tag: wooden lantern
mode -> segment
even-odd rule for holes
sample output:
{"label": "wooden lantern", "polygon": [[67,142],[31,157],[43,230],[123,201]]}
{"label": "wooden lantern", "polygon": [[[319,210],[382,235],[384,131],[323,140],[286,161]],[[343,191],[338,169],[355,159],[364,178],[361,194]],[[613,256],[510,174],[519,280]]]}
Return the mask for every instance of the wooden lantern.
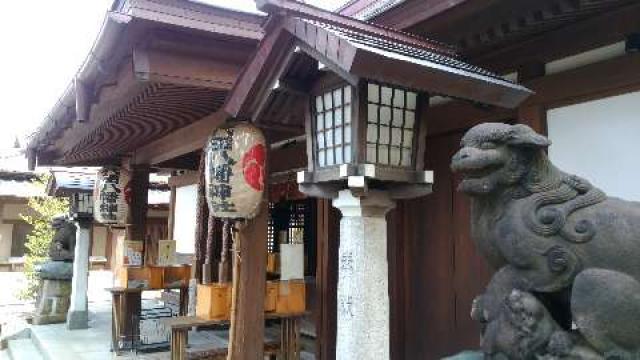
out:
{"label": "wooden lantern", "polygon": [[313,93],[306,127],[307,138],[313,140],[308,148],[308,170],[298,173],[298,181],[304,191],[313,193],[311,185],[321,183],[332,183],[353,188],[373,186],[381,186],[383,182],[414,185],[411,196],[415,196],[415,190],[423,187],[426,192],[430,191],[430,185],[433,181],[431,172],[423,170],[423,157],[425,146],[425,127],[419,120],[423,110],[421,106],[427,95],[418,91],[388,84],[362,80],[357,87],[343,81],[327,87],[320,86]]}

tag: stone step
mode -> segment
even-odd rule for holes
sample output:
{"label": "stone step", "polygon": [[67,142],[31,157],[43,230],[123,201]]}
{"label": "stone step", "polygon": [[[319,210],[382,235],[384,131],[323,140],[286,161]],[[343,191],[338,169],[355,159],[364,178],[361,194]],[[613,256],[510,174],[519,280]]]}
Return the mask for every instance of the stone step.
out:
{"label": "stone step", "polygon": [[31,339],[27,338],[28,339],[20,339],[10,340],[8,343],[7,354],[8,352],[8,358],[12,360],[43,360],[43,357],[34,344]]}

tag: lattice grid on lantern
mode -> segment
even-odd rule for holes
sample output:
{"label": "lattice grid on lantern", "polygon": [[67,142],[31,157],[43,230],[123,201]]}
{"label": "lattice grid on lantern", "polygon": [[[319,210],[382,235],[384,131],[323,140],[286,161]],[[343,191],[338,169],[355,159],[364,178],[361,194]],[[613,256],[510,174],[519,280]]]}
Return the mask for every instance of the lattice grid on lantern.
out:
{"label": "lattice grid on lantern", "polygon": [[395,88],[370,82],[367,86],[367,138],[366,161],[371,163],[396,166],[409,167],[413,164],[412,152],[415,140],[417,93],[399,88]]}
{"label": "lattice grid on lantern", "polygon": [[350,86],[345,86],[327,92],[315,98],[315,122],[314,126],[316,138],[316,162],[319,167],[338,165],[351,162],[351,145],[352,141],[351,128],[352,100],[352,92]]}

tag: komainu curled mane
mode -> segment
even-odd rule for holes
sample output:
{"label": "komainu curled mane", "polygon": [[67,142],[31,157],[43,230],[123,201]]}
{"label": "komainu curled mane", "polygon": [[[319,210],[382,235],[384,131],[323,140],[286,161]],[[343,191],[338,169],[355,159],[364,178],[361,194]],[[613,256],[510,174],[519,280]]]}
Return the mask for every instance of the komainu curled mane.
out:
{"label": "komainu curled mane", "polygon": [[472,197],[472,238],[496,272],[485,293],[477,298],[471,315],[483,324],[483,350],[487,358],[530,359],[600,359],[613,354],[623,359],[640,353],[640,204],[609,197],[585,180],[557,169],[548,159],[545,150],[550,144],[549,140],[526,126],[489,123],[475,126],[463,137],[461,150],[452,158],[452,169],[464,175],[459,189]]}

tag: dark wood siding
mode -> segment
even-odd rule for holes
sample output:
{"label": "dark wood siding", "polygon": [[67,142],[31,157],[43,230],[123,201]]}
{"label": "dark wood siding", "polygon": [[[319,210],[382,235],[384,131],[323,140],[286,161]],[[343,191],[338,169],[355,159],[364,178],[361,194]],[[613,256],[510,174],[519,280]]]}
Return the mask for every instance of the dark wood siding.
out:
{"label": "dark wood siding", "polygon": [[484,261],[477,253],[469,237],[469,203],[465,196],[456,191],[457,182],[449,168],[450,157],[457,151],[463,131],[428,138],[426,153],[426,168],[435,172],[434,192],[424,198],[399,202],[398,207],[389,215],[390,283],[392,326],[392,351],[394,359],[435,359],[467,349],[477,348],[479,344],[479,329],[469,316],[472,299],[483,290],[490,276],[490,271]]}

